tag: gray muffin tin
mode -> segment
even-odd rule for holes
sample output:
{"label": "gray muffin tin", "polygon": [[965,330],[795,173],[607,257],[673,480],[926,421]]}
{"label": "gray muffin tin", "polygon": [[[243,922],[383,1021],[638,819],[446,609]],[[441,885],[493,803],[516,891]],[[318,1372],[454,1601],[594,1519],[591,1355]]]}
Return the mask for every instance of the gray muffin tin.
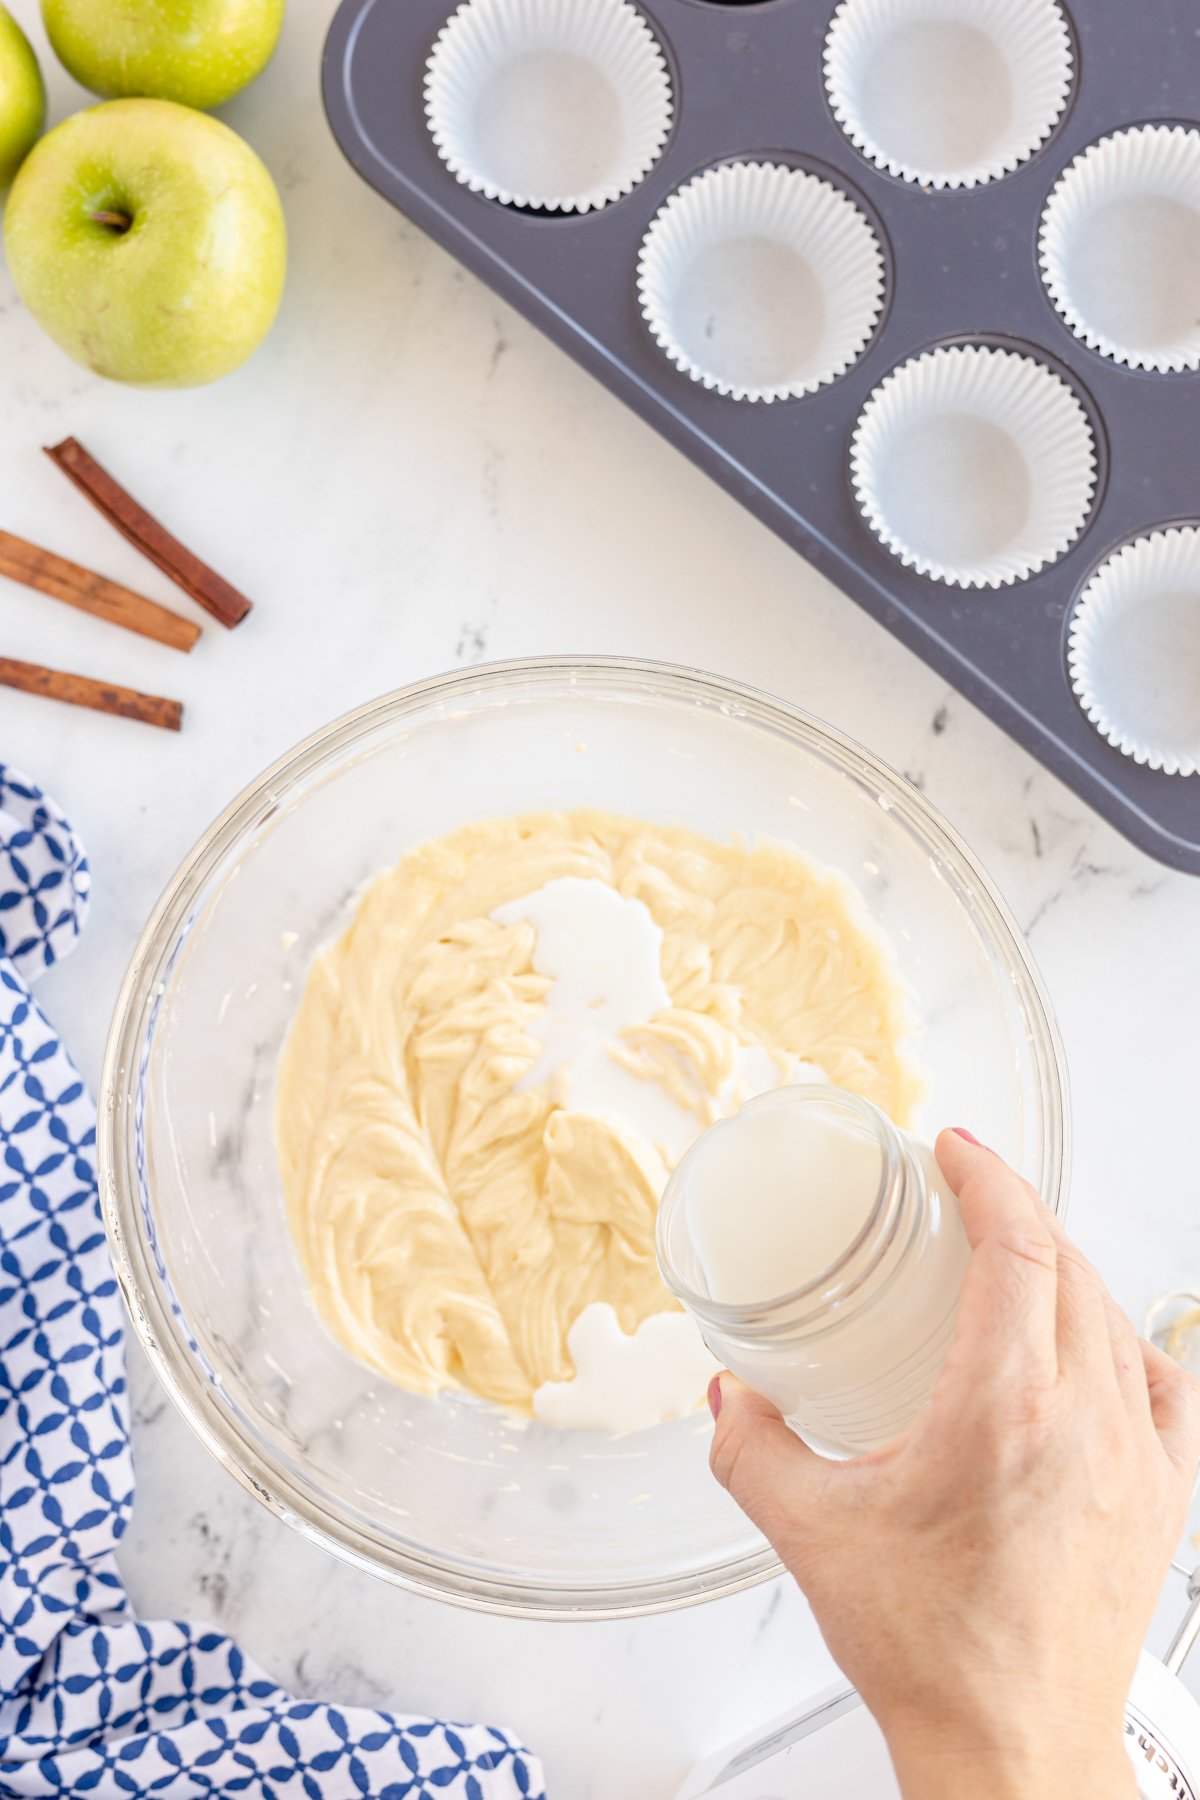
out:
{"label": "gray muffin tin", "polygon": [[[322,91],[333,132],[350,162],[370,184],[461,260],[1147,852],[1170,866],[1200,874],[1200,780],[1143,769],[1109,745],[1086,721],[1066,677],[1066,630],[1074,603],[1095,568],[1124,540],[1161,525],[1200,517],[1200,376],[1137,373],[1090,350],[1057,315],[1038,273],[1036,238],[1040,211],[1060,172],[1089,142],[1127,125],[1157,121],[1190,124],[1200,115],[1200,14],[1193,0],[1078,0],[1070,14],[1076,70],[1072,95],[1050,138],[1015,173],[971,189],[927,190],[883,172],[856,150],[828,110],[821,57],[833,0],[655,0],[641,9],[665,52],[675,97],[672,135],[648,176],[625,198],[586,214],[522,211],[472,193],[440,161],[423,116],[424,65],[452,6],[445,0],[342,0],[325,45]],[[922,348],[977,341],[1025,351],[1069,381],[1090,415],[1097,445],[1097,488],[1086,527],[1067,553],[1032,577],[995,591],[955,589],[907,570],[875,537],[857,507],[849,476],[848,446],[862,403],[886,374]],[[843,376],[806,397],[763,406],[720,397],[679,372],[655,344],[639,310],[635,279],[640,240],[666,197],[705,166],[734,159],[783,161],[825,175],[859,204],[880,237],[888,272],[884,311],[868,348]]]}

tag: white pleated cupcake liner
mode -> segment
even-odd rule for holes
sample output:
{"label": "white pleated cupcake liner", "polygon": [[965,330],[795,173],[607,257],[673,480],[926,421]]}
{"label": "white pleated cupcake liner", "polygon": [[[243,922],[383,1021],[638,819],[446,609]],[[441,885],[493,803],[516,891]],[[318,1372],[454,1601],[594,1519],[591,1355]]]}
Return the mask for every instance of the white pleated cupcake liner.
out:
{"label": "white pleated cupcake liner", "polygon": [[[1146,335],[1148,324],[1114,333],[1095,314],[1096,298],[1078,292],[1080,247],[1088,245],[1089,229],[1114,231],[1110,210],[1126,203],[1135,206],[1164,201],[1177,203],[1200,219],[1200,130],[1178,126],[1148,125],[1117,132],[1089,146],[1063,171],[1043,211],[1039,232],[1039,256],[1044,282],[1058,312],[1075,335],[1105,356],[1134,368],[1170,373],[1200,370],[1200,306],[1182,304],[1180,326],[1165,342]],[[1190,267],[1173,270],[1167,266],[1149,272],[1161,292],[1178,291],[1182,298],[1195,284],[1195,240]],[[1111,244],[1115,260],[1136,271],[1145,266],[1145,245],[1133,244],[1122,258],[1120,242]],[[1163,250],[1169,256],[1167,226],[1163,227]],[[1101,212],[1110,212],[1109,220],[1096,223]]]}
{"label": "white pleated cupcake liner", "polygon": [[1168,774],[1187,776],[1200,772],[1200,529],[1189,526],[1154,531],[1123,546],[1105,561],[1088,583],[1074,609],[1068,633],[1068,671],[1073,689],[1088,719],[1107,742],[1140,765]]}
{"label": "white pleated cupcake liner", "polygon": [[[825,86],[836,119],[861,153],[892,175],[932,188],[967,188],[1008,175],[1035,153],[1054,128],[1065,107],[1073,79],[1073,56],[1070,32],[1057,0],[840,0],[827,34],[824,55]],[[957,25],[986,37],[1006,66],[1011,90],[1010,115],[990,139],[945,160],[896,140],[870,91],[872,66],[887,44],[906,28],[923,29],[939,25]],[[928,94],[927,116],[937,118],[936,94]],[[961,90],[947,96],[948,107],[962,103]]]}
{"label": "white pleated cupcake liner", "polygon": [[[954,587],[996,589],[1026,578],[1064,554],[1087,521],[1096,482],[1096,444],[1087,413],[1073,390],[1054,372],[1023,353],[980,345],[941,347],[922,353],[891,372],[869,397],[855,426],[849,459],[857,503],[872,530],[905,567]],[[892,516],[886,489],[892,460],[920,435],[936,431],[940,419],[949,431],[973,420],[1002,434],[1024,465],[1029,496],[1025,518],[1000,547],[950,560],[916,540],[912,520]],[[923,505],[936,510],[938,493],[924,493]]]}
{"label": "white pleated cupcake liner", "polygon": [[[658,345],[677,367],[708,389],[738,400],[770,402],[807,395],[842,374],[861,354],[871,337],[883,305],[885,280],[883,251],[867,218],[842,190],[806,171],[769,163],[741,162],[708,169],[671,195],[653,220],[639,251],[636,285],[643,314]],[[814,328],[813,307],[795,309],[796,341],[776,353],[791,362],[784,373],[752,369],[768,333],[750,281],[726,280],[724,298],[698,329],[685,317],[703,298],[702,259],[719,256],[725,246],[731,255],[781,253],[795,258],[820,305]],[[770,279],[759,284],[762,293],[770,291]]]}
{"label": "white pleated cupcake liner", "polygon": [[[490,199],[510,205],[582,213],[603,206],[632,191],[652,169],[670,133],[674,100],[665,57],[649,25],[630,0],[464,0],[440,31],[426,67],[425,108],[428,127],[440,156],[459,181]],[[550,60],[522,99],[519,121],[503,121],[500,144],[483,136],[484,104],[494,81],[516,65],[539,57],[574,59],[608,89],[617,118],[616,142],[606,147],[581,139],[566,150],[558,137],[563,121],[563,67]],[[586,131],[586,113],[567,127]],[[580,183],[579,163],[595,162]]]}

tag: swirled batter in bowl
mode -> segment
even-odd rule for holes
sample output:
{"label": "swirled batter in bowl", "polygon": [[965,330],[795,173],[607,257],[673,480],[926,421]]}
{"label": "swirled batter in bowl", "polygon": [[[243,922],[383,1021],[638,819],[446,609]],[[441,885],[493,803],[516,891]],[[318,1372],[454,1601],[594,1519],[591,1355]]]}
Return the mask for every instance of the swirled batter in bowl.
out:
{"label": "swirled batter in bowl", "polygon": [[809,1064],[906,1123],[917,1085],[901,1045],[911,1020],[890,956],[851,884],[778,844],[719,844],[687,831],[590,810],[485,820],[418,847],[368,886],[349,929],[316,957],[280,1063],[276,1128],[288,1216],[312,1296],[325,1323],[350,1352],[401,1385],[423,1392],[459,1387],[527,1414],[542,1384],[570,1381],[574,1370],[567,1334],[587,1306],[608,1303],[625,1332],[676,1305],[658,1276],[653,1239],[658,1199],[669,1168],[702,1128],[764,1088],[803,1077]]}

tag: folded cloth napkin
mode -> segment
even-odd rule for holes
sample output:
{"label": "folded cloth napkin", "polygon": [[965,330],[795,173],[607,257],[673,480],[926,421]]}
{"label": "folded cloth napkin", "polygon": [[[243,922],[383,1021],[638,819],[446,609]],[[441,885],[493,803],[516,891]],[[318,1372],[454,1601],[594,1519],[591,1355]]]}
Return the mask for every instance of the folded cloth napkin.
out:
{"label": "folded cloth napkin", "polygon": [[86,857],[62,814],[31,781],[0,763],[0,1796],[155,1796],[176,1800],[245,1794],[256,1800],[440,1797],[444,1800],[543,1800],[541,1766],[505,1731],[295,1700],[217,1631],[177,1622],[149,1624],[133,1618],[114,1554],[128,1520],[133,1492],[121,1305],[100,1222],[94,1163],[95,1114],[88,1092],[26,984],[71,949],[85,919],[90,883]]}

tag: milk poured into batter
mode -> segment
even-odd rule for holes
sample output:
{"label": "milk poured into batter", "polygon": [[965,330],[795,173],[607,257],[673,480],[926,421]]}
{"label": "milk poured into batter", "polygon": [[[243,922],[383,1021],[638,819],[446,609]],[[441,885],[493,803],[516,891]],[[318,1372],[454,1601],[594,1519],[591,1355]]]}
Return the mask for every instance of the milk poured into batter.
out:
{"label": "milk poured into batter", "polygon": [[[542,1052],[518,1085],[519,1091],[546,1085],[563,1106],[597,1115],[645,1138],[673,1165],[698,1135],[706,1099],[699,1079],[680,1059],[677,1073],[692,1105],[683,1105],[659,1085],[616,1061],[624,1031],[648,1023],[671,1004],[661,971],[662,933],[646,906],[595,880],[564,877],[493,911],[492,918],[505,926],[528,922],[534,929],[533,969],[552,980],[543,1012],[530,1029]],[[656,1424],[690,1410],[719,1366],[689,1315],[679,1312],[652,1314],[632,1334],[623,1332],[611,1306],[595,1302],[581,1313],[568,1331],[567,1346],[576,1370],[571,1381],[543,1383],[533,1395],[534,1416],[551,1425],[625,1433]],[[736,1052],[734,1071],[714,1104],[723,1112],[779,1085],[783,1076],[823,1079],[823,1072],[753,1045]]]}
{"label": "milk poured into batter", "polygon": [[[528,1417],[542,1388],[555,1389],[554,1410],[577,1403],[596,1422],[587,1377],[608,1357],[623,1388],[668,1391],[638,1358],[689,1326],[658,1276],[654,1224],[668,1172],[703,1129],[778,1082],[821,1077],[875,1100],[903,1121],[915,1095],[913,1072],[902,1048],[911,1015],[889,953],[849,883],[782,844],[718,843],[690,831],[592,810],[483,819],[413,849],[368,885],[346,930],[315,957],[281,1060],[275,1116],[289,1223],[316,1308],[340,1344],[375,1370],[413,1390],[465,1389]],[[702,1403],[702,1384],[687,1374],[692,1404]],[[681,1323],[639,1331],[661,1314]],[[612,1427],[630,1428],[624,1399]]]}
{"label": "milk poured into batter", "polygon": [[543,1012],[529,1030],[542,1049],[537,1061],[518,1084],[518,1092],[547,1085],[561,1106],[617,1121],[677,1160],[696,1137],[700,1121],[696,1112],[675,1101],[657,1081],[643,1079],[613,1057],[623,1032],[648,1022],[671,1005],[661,971],[662,933],[643,901],[626,898],[601,881],[566,876],[493,911],[491,918],[504,925],[531,924],[536,934],[532,962],[535,971],[552,979]]}

